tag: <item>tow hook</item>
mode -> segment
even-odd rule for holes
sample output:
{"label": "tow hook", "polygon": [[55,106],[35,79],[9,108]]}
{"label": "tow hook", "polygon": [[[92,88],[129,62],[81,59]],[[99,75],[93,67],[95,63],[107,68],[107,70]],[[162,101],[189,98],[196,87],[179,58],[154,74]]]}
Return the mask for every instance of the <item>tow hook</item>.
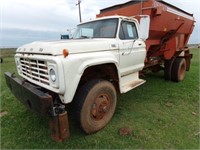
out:
{"label": "tow hook", "polygon": [[51,138],[57,142],[61,142],[70,137],[69,126],[67,111],[65,110],[65,106],[60,104],[56,104],[53,108],[52,113],[51,111],[52,115],[50,116],[52,116],[49,123],[50,127],[51,134]]}

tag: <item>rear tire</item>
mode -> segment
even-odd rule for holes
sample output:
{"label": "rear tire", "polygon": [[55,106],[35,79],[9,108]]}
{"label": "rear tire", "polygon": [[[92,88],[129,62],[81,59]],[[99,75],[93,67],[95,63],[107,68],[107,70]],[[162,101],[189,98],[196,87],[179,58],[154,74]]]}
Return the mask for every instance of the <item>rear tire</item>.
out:
{"label": "rear tire", "polygon": [[86,133],[90,134],[98,131],[107,125],[108,123],[111,119],[115,111],[116,106],[117,102],[117,94],[115,88],[112,83],[109,82],[104,80],[92,80],[87,83],[81,88],[80,88],[76,94],[74,101],[75,101],[74,105],[75,113],[76,120],[85,133]]}
{"label": "rear tire", "polygon": [[183,80],[185,75],[186,69],[186,60],[183,58],[176,58],[174,62],[172,67],[171,80],[175,82],[179,82]]}
{"label": "rear tire", "polygon": [[169,60],[165,60],[164,67],[164,74],[165,80],[171,80],[171,76],[172,68],[174,60],[174,58],[173,58]]}

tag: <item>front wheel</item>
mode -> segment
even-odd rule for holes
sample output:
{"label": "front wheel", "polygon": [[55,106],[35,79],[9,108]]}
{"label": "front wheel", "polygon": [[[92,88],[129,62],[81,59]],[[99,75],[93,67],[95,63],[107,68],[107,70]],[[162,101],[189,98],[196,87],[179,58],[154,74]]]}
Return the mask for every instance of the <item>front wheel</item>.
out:
{"label": "front wheel", "polygon": [[74,106],[76,118],[75,118],[83,130],[85,132],[89,134],[96,132],[106,126],[111,119],[115,111],[117,100],[117,94],[115,88],[111,82],[103,80],[92,80],[87,83],[81,88],[79,90],[76,94],[75,99],[75,106]]}

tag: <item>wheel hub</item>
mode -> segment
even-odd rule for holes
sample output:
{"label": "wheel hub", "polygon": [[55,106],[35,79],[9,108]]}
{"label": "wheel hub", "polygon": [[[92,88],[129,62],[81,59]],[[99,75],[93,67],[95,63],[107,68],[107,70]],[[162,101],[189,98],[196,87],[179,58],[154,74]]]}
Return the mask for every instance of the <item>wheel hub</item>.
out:
{"label": "wheel hub", "polygon": [[106,114],[109,111],[110,107],[110,99],[108,95],[102,94],[100,95],[98,95],[95,99],[91,109],[91,115],[94,120],[101,120]]}

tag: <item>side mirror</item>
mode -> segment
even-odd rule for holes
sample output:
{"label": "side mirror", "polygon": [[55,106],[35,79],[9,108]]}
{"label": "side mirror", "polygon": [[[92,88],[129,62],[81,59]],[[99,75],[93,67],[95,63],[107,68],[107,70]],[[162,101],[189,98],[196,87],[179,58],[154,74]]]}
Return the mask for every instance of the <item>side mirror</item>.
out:
{"label": "side mirror", "polygon": [[143,16],[139,16],[141,17],[140,20],[140,30],[139,35],[140,39],[145,40],[149,37],[149,33],[150,21],[150,17],[146,15],[141,15]]}

